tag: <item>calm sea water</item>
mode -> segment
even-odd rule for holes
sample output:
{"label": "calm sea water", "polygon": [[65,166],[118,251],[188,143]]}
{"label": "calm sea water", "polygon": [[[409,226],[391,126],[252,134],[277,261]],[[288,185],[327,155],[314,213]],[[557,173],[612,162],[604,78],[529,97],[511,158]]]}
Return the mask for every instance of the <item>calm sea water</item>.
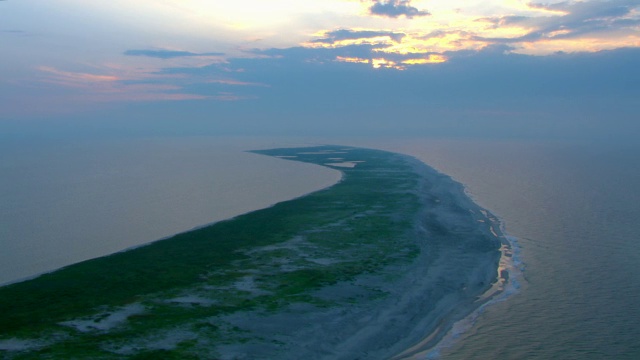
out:
{"label": "calm sea water", "polygon": [[[503,219],[508,233],[518,239],[520,259],[525,267],[516,293],[505,300],[484,308],[471,322],[464,322],[438,349],[442,359],[640,359],[640,160],[640,147],[573,144],[455,140],[345,140],[325,139],[321,142],[374,147],[411,154],[466,185],[474,200]],[[139,244],[300,195],[328,185],[338,179],[338,173],[301,163],[280,161],[240,151],[253,148],[301,144],[260,140],[252,143],[206,138],[125,140],[96,143],[42,144],[1,144],[0,187],[0,283]]]}
{"label": "calm sea water", "polygon": [[622,146],[610,145],[432,140],[428,141],[406,141],[386,146],[414,155],[465,184],[476,201],[502,218],[509,234],[517,237],[521,249],[519,256],[526,266],[519,291],[505,301],[484,308],[471,328],[467,325],[465,331],[450,337],[440,349],[440,357],[444,359],[640,359],[640,146]]}
{"label": "calm sea water", "polygon": [[251,149],[298,145],[265,139],[191,138],[176,138],[85,140],[46,140],[25,139],[0,142],[0,284],[21,279],[87,259],[105,255],[257,209],[331,185],[341,179],[338,171],[303,163],[287,161],[245,152]]}

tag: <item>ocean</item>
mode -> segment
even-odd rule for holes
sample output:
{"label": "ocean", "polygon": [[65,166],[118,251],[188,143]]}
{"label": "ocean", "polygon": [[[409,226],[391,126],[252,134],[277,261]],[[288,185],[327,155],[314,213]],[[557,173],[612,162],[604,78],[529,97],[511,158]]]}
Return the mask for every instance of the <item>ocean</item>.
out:
{"label": "ocean", "polygon": [[[502,219],[505,230],[515,241],[517,271],[512,275],[508,298],[503,296],[459,324],[428,356],[446,359],[640,359],[640,211],[640,146],[547,142],[432,139],[358,140],[341,138],[312,141],[373,147],[410,154],[465,185],[472,199]],[[0,283],[12,281],[75,262],[133,246],[262,207],[330,185],[339,179],[337,172],[295,162],[273,159],[243,152],[249,149],[300,145],[306,141],[216,139],[208,138],[156,138],[63,143],[1,144],[0,173],[0,245]]]}
{"label": "ocean", "polygon": [[516,238],[518,249],[517,260],[524,271],[515,278],[517,287],[513,295],[483,309],[458,327],[433,354],[445,359],[640,359],[640,206],[640,146],[626,145],[546,142],[517,142],[462,140],[407,140],[383,147],[411,154],[466,185],[469,194],[481,205],[502,219],[507,233]]}
{"label": "ocean", "polygon": [[[284,161],[246,152],[246,150],[274,147],[273,140],[249,138],[173,137],[167,138],[69,139],[44,140],[31,138],[0,142],[0,269],[0,284],[10,283],[77,262],[134,247],[198,227],[272,205],[334,184],[342,177],[338,171],[299,162]],[[279,145],[292,146],[297,144],[280,141]]]}

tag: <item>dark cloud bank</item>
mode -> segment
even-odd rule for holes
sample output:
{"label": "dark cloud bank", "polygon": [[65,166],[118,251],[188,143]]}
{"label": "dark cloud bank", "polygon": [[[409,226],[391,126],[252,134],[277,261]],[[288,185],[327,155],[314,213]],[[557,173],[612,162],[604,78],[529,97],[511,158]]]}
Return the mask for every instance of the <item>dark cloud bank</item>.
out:
{"label": "dark cloud bank", "polygon": [[[182,84],[179,92],[207,96],[207,100],[129,103],[92,115],[88,121],[86,112],[74,120],[66,118],[76,133],[84,126],[99,134],[271,135],[418,136],[453,136],[495,138],[572,139],[591,139],[606,141],[636,141],[640,134],[637,101],[640,97],[640,48],[630,48],[592,53],[558,54],[547,56],[530,56],[510,53],[507,45],[492,45],[480,51],[462,51],[445,53],[449,60],[440,64],[408,66],[405,71],[390,69],[373,69],[370,64],[336,62],[336,56],[370,58],[381,56],[375,51],[384,45],[363,44],[332,48],[298,48],[253,50],[254,57],[230,59],[227,63],[195,68],[166,68],[161,74],[181,74],[190,81]],[[232,79],[237,82],[265,84],[269,86],[238,86],[226,81],[205,81],[205,79]],[[333,39],[350,33],[334,33]],[[237,101],[221,101],[221,99],[241,99]],[[396,55],[398,62],[404,57]],[[64,131],[59,128],[47,131]]]}
{"label": "dark cloud bank", "polygon": [[430,15],[429,11],[420,10],[415,7],[411,6],[411,0],[384,0],[382,1],[374,1],[373,5],[369,9],[370,13],[373,15],[395,18],[403,16],[407,18],[426,16]]}
{"label": "dark cloud bank", "polygon": [[[231,59],[229,63],[198,68],[175,68],[163,70],[167,74],[183,74],[190,78],[233,78],[237,81],[266,84],[270,87],[241,87],[209,82],[195,82],[184,86],[182,92],[208,96],[210,100],[150,103],[129,105],[109,115],[111,127],[116,117],[128,129],[191,134],[347,135],[450,136],[557,139],[634,139],[640,135],[640,126],[637,114],[637,100],[640,96],[640,49],[634,48],[592,53],[560,54],[542,57],[513,54],[505,46],[495,45],[480,51],[463,51],[448,53],[449,61],[441,64],[410,66],[404,71],[389,69],[372,69],[370,65],[338,62],[336,56],[376,57],[374,45],[355,45],[329,49],[311,49],[302,47],[253,51],[259,58]],[[247,100],[216,101],[220,94],[231,94]]]}

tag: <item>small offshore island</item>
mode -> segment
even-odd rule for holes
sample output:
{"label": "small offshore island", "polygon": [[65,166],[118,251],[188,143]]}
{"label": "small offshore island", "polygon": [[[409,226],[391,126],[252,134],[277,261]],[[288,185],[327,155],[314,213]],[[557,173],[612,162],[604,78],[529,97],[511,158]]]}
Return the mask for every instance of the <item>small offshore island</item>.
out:
{"label": "small offshore island", "polygon": [[337,146],[320,146],[252,151],[259,154],[322,165],[343,171],[343,179],[334,186],[294,199],[123,252],[75,264],[30,280],[0,287],[0,357],[10,359],[67,358],[134,359],[356,359],[406,359],[433,347],[454,324],[495,295],[509,278],[499,267],[501,256],[509,256],[509,248],[496,219],[469,199],[461,185],[409,156],[377,150]]}

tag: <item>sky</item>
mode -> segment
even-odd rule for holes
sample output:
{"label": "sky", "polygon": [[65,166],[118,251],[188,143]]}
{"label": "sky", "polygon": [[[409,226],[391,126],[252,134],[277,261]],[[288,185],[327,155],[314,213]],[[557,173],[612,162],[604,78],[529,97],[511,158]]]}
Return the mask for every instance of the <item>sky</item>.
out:
{"label": "sky", "polygon": [[97,132],[207,134],[333,135],[466,136],[521,138],[637,139],[640,134],[640,0],[582,1],[504,1],[332,0],[315,1],[293,0],[219,1],[191,0],[113,0],[106,2],[71,0],[0,0],[0,136],[12,136],[24,130],[61,133],[92,129]]}

